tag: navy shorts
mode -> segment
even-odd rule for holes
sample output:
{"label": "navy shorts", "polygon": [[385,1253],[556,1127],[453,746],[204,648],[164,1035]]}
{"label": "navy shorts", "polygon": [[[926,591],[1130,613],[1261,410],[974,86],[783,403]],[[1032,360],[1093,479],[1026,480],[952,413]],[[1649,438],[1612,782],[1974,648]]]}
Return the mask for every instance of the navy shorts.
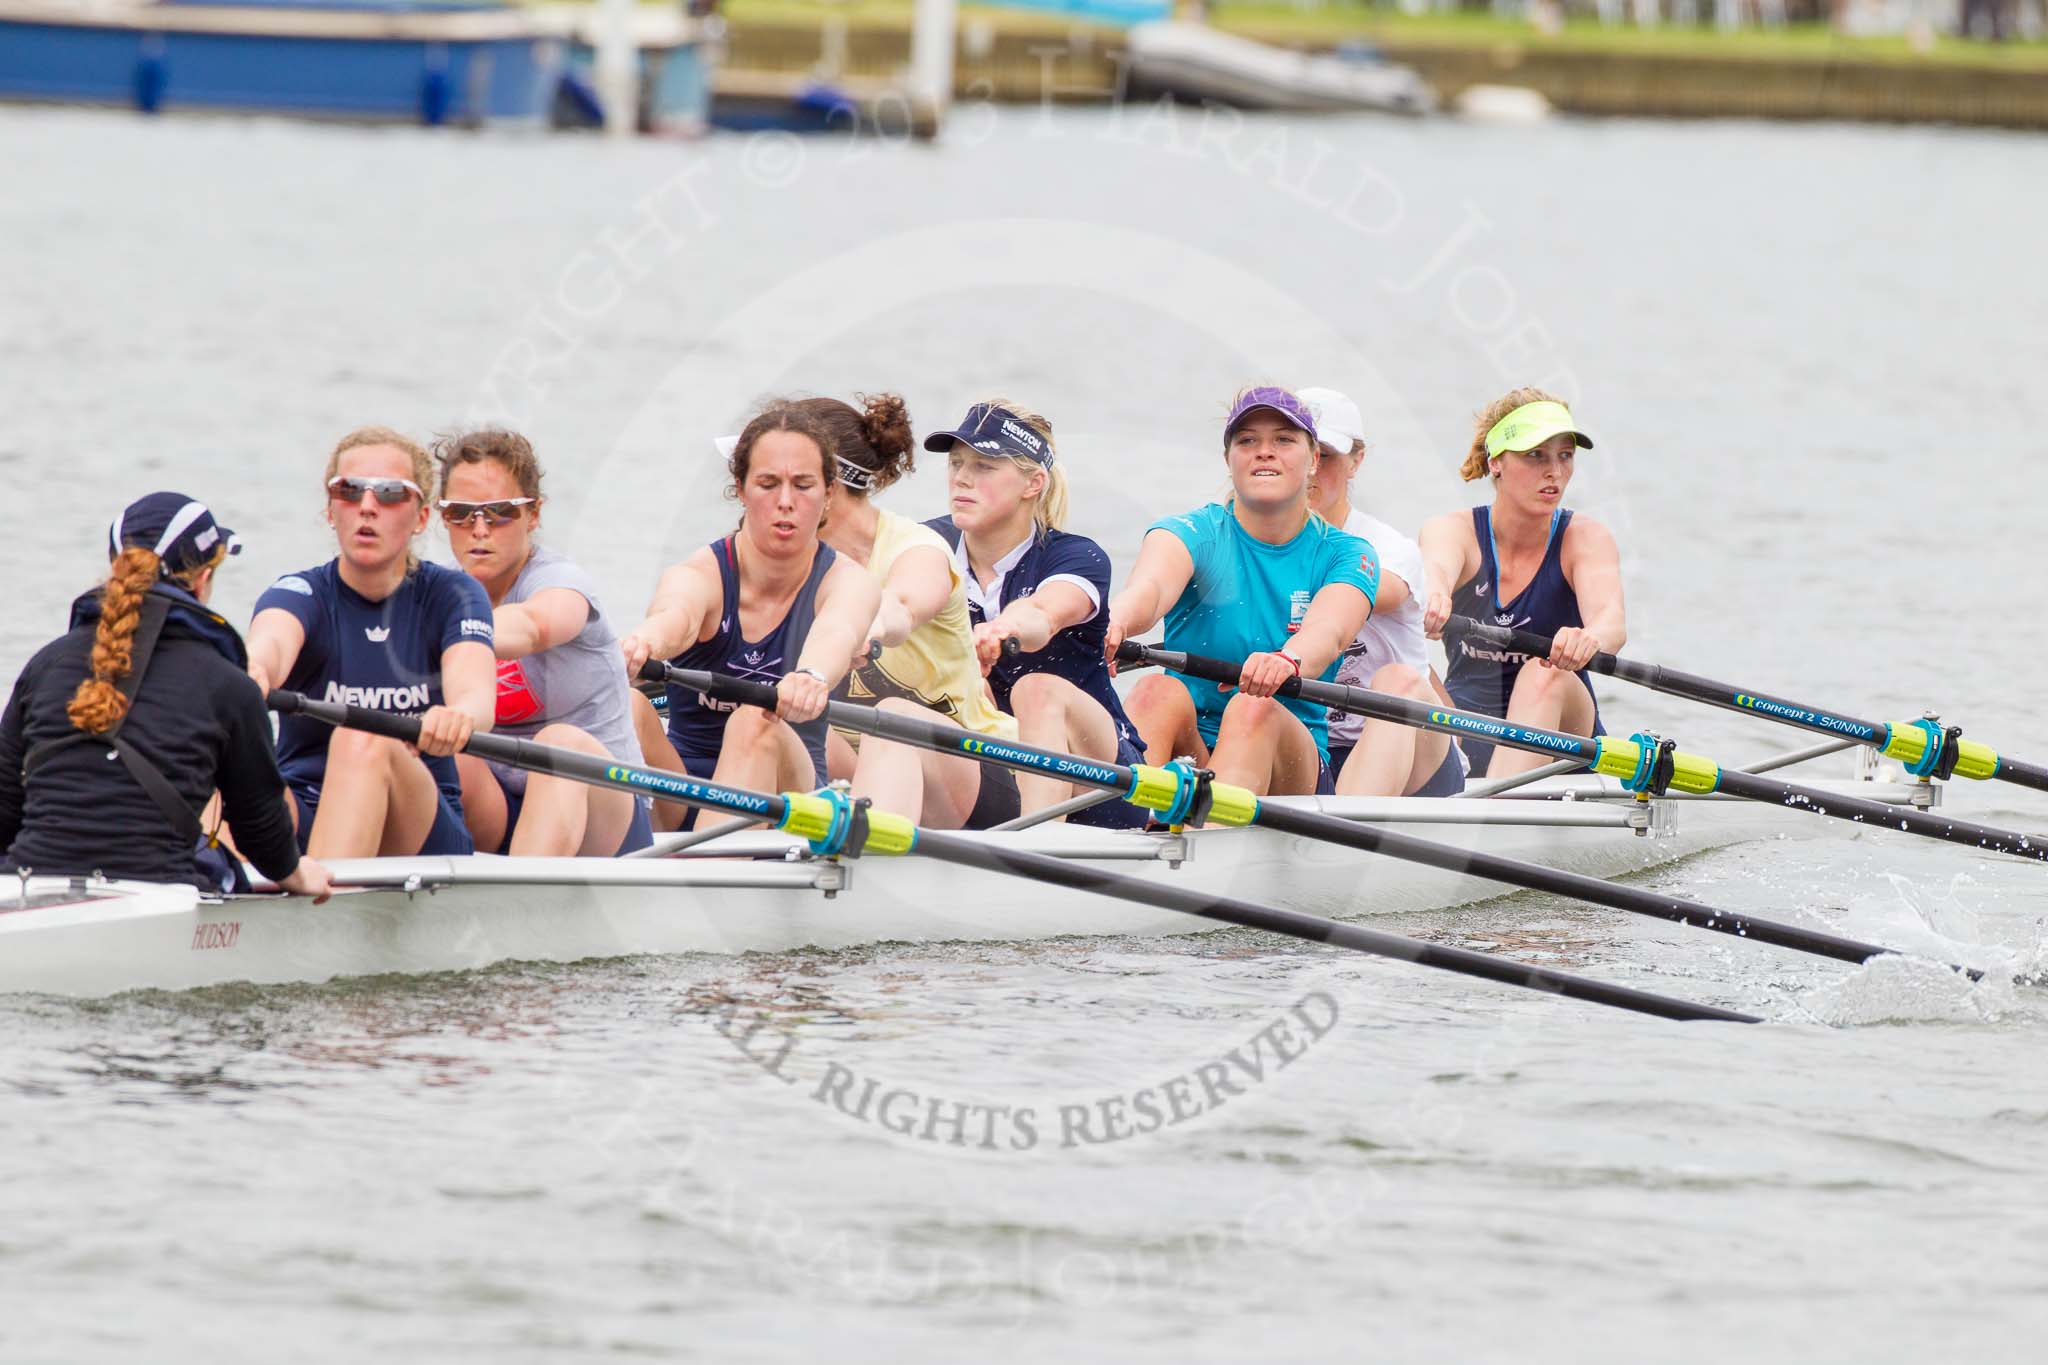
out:
{"label": "navy shorts", "polygon": [[976,801],[962,828],[969,830],[985,830],[1018,818],[1021,812],[1020,797],[1015,774],[1010,768],[994,764],[982,764]]}
{"label": "navy shorts", "polygon": [[[719,759],[717,751],[706,754],[687,750],[677,745],[677,753],[688,776],[706,782],[713,780]],[[824,770],[822,754],[814,751],[811,755],[814,773],[810,790],[819,790],[826,784],[820,775]],[[702,807],[685,806],[683,819],[678,832],[696,829]],[[672,731],[670,736],[672,743],[675,737]]]}
{"label": "navy shorts", "polygon": [[[1151,820],[1153,813],[1117,796],[1065,817],[1068,824],[1113,829],[1143,829]],[[1145,763],[1144,755],[1128,737],[1120,735],[1116,763],[1127,767]]]}
{"label": "navy shorts", "polygon": [[[1409,796],[1438,798],[1462,795],[1467,779],[1461,759],[1460,741],[1453,739],[1447,750],[1444,760],[1426,782]],[[1331,748],[1329,755],[1329,767],[1340,775],[1355,746],[1339,745]]]}
{"label": "navy shorts", "polygon": [[[460,809],[459,796],[453,796],[444,788],[437,788],[439,799],[437,813],[423,844],[414,856],[465,856],[474,853],[475,849]],[[317,785],[288,777],[286,781],[297,805],[299,817],[297,840],[301,853],[307,852],[309,838],[317,813],[320,791]]]}
{"label": "navy shorts", "polygon": [[[635,796],[633,800],[633,812],[624,837],[612,856],[619,856],[650,846],[653,841],[649,802],[647,798]],[[517,784],[517,791],[506,779],[504,772],[495,764],[486,764],[504,796],[507,812],[504,838],[496,853],[508,855],[510,842],[522,811],[525,788],[523,782]]]}

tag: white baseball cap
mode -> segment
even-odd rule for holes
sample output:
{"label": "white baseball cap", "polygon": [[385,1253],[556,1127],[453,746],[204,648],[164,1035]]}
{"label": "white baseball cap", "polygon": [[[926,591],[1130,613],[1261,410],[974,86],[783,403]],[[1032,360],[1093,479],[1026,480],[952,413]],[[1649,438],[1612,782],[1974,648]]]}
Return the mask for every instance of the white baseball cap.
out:
{"label": "white baseball cap", "polygon": [[1353,443],[1364,439],[1363,423],[1359,408],[1349,397],[1333,389],[1321,388],[1303,388],[1296,391],[1299,398],[1311,413],[1320,442],[1340,452],[1349,452]]}

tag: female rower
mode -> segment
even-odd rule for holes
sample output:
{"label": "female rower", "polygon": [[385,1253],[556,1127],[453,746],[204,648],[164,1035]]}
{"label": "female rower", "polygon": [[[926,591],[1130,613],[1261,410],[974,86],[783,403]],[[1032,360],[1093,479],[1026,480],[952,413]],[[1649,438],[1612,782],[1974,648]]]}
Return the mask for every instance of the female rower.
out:
{"label": "female rower", "polygon": [[[1365,454],[1362,419],[1356,404],[1344,394],[1329,389],[1305,388],[1299,394],[1317,425],[1320,460],[1310,493],[1312,507],[1328,522],[1372,544],[1381,568],[1372,613],[1339,662],[1337,682],[1411,698],[1433,706],[1450,702],[1428,661],[1420,591],[1425,583],[1421,550],[1416,542],[1350,502],[1349,486]],[[1450,796],[1463,791],[1466,770],[1456,742],[1444,734],[1333,709],[1329,714],[1329,751],[1338,794],[1383,796]]]}
{"label": "female rower", "polygon": [[[634,677],[649,658],[776,684],[777,711],[734,705],[674,686],[668,688],[668,735],[685,770],[698,777],[757,789],[810,790],[826,781],[826,702],[867,635],[879,594],[861,567],[820,543],[819,529],[838,497],[832,435],[797,405],[776,403],[749,421],[731,451],[729,495],[740,501],[743,516],[736,531],[664,572],[646,618],[620,641],[627,673]],[[656,813],[664,829],[682,824],[685,813],[668,808]]]}
{"label": "female rower", "polygon": [[1234,497],[1152,524],[1128,585],[1112,602],[1104,649],[1110,659],[1120,642],[1166,617],[1165,647],[1244,662],[1236,690],[1170,673],[1144,678],[1126,701],[1152,762],[1188,755],[1212,768],[1218,778],[1263,794],[1329,793],[1334,787],[1327,760],[1325,707],[1275,693],[1293,676],[1327,679],[1370,613],[1380,571],[1373,547],[1313,514],[1307,492],[1318,462],[1315,421],[1295,393],[1264,386],[1240,393],[1225,423],[1223,448]]}
{"label": "female rower", "polygon": [[279,719],[277,759],[290,791],[299,842],[320,857],[470,854],[474,849],[462,815],[460,780],[451,754],[494,723],[495,701],[492,612],[486,590],[466,573],[413,558],[410,542],[426,528],[432,464],[426,450],[396,431],[370,426],[344,435],[326,462],[327,517],[339,545],[336,559],[280,579],[260,596],[249,635],[250,672],[264,687],[279,686],[321,699],[420,716],[417,746],[288,714]]}
{"label": "female rower", "polygon": [[[438,506],[457,564],[484,587],[493,605],[497,681],[496,732],[636,765],[642,761],[628,707],[630,689],[619,663],[619,640],[599,603],[593,580],[571,560],[535,539],[542,513],[542,469],[527,438],[509,430],[485,429],[445,439],[434,450],[441,473]],[[652,840],[647,805],[630,793],[509,767],[459,753],[463,813],[477,847],[522,856],[604,856],[645,847]]]}
{"label": "female rower", "polygon": [[[950,544],[968,603],[977,660],[999,707],[1015,717],[1021,741],[1127,765],[1144,761],[1137,734],[1112,686],[1102,647],[1111,570],[1108,557],[1094,540],[1064,531],[1068,486],[1047,419],[1007,400],[993,399],[972,406],[955,430],[927,435],[924,449],[948,454],[951,514],[926,522]],[[1022,812],[1032,813],[1075,794],[1068,782],[1021,772],[1016,776]],[[1115,827],[1140,827],[1149,816],[1142,808],[1111,799],[1068,816],[1073,823]],[[1002,644],[1016,639],[1019,652],[1006,659]]]}
{"label": "female rower", "polygon": [[239,867],[202,828],[201,814],[215,790],[237,846],[258,870],[288,891],[326,900],[330,881],[322,864],[299,855],[272,747],[263,693],[245,673],[246,653],[234,628],[208,608],[218,566],[241,546],[205,505],[181,494],[159,491],[130,504],[110,527],[111,568],[105,584],[73,602],[70,630],[40,650],[22,670],[0,722],[0,840],[5,870],[188,883],[214,893],[235,888]]}
{"label": "female rower", "polygon": [[[1458,615],[1553,636],[1553,651],[1532,670],[1528,655],[1482,648],[1462,639],[1451,644],[1446,687],[1457,706],[1534,727],[1591,735],[1605,733],[1585,668],[1597,651],[1617,651],[1627,639],[1617,544],[1607,527],[1561,506],[1577,448],[1593,448],[1562,401],[1538,389],[1520,388],[1494,401],[1478,415],[1475,435],[1461,471],[1464,480],[1493,479],[1493,504],[1432,519],[1420,537],[1429,584],[1423,624],[1430,637],[1439,639],[1450,616]],[[1541,765],[1542,755],[1468,739],[1463,742],[1474,768],[1496,778]]]}
{"label": "female rower", "polygon": [[[851,700],[1005,739],[1017,738],[1015,721],[996,707],[977,660],[962,577],[947,543],[932,529],[877,507],[870,497],[913,468],[913,434],[902,398],[885,394],[864,398],[860,410],[837,399],[815,398],[797,405],[823,423],[833,438],[842,489],[823,533],[826,542],[864,567],[881,590],[880,605],[868,638],[882,650],[871,662],[865,649],[847,684]],[[851,776],[854,793],[934,828],[988,828],[1015,818],[1020,811],[1016,779],[1009,770],[881,739],[835,734],[835,773]]]}

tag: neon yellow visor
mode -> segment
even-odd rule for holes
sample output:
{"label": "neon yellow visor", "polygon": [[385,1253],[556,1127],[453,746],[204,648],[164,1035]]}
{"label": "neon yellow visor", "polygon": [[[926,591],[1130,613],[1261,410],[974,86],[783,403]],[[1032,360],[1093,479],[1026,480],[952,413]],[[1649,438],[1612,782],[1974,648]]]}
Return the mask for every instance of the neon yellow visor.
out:
{"label": "neon yellow visor", "polygon": [[1517,407],[1500,419],[1487,433],[1484,446],[1489,457],[1510,451],[1527,451],[1535,448],[1556,434],[1571,433],[1578,448],[1592,449],[1594,443],[1576,425],[1571,413],[1564,404],[1552,401],[1538,401]]}

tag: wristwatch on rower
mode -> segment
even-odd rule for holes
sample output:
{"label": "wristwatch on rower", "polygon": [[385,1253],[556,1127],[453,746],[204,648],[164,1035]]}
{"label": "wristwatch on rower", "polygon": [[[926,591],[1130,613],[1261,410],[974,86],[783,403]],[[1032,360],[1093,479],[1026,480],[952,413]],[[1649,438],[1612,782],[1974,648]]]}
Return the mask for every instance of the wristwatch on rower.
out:
{"label": "wristwatch on rower", "polygon": [[821,671],[814,667],[803,665],[799,665],[789,671],[793,674],[805,674],[815,679],[822,685],[829,686],[829,681]]}
{"label": "wristwatch on rower", "polygon": [[1295,677],[1299,679],[1302,674],[1302,661],[1283,647],[1275,652],[1281,657],[1285,659],[1292,665]]}

